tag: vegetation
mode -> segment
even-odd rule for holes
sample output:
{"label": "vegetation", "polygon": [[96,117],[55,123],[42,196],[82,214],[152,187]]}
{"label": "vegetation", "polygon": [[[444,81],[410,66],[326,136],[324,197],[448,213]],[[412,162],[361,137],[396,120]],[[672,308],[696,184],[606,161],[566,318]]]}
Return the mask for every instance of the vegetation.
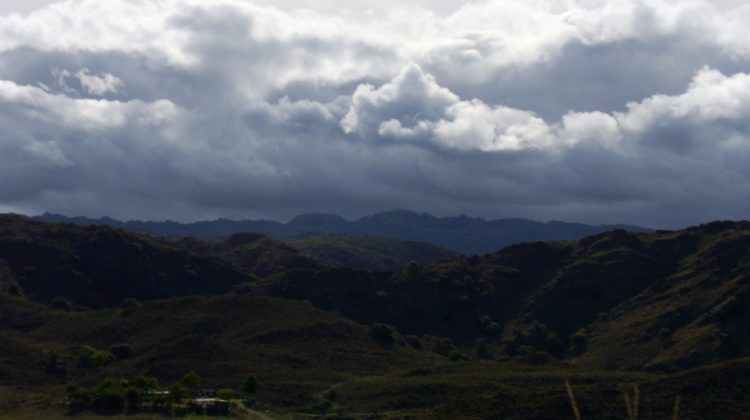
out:
{"label": "vegetation", "polygon": [[303,255],[333,267],[355,267],[374,270],[381,269],[398,269],[413,261],[423,265],[428,265],[447,258],[454,257],[458,254],[448,249],[430,244],[377,237],[361,236],[327,235],[294,240],[285,242],[290,246],[300,251]]}
{"label": "vegetation", "polygon": [[0,417],[53,418],[67,412],[81,418],[136,412],[182,414],[198,409],[193,397],[206,392],[231,402],[231,415],[250,417],[265,409],[291,416],[459,418],[572,418],[571,395],[581,418],[672,418],[678,400],[680,418],[741,418],[750,408],[750,294],[746,280],[750,274],[750,222],[719,222],[675,232],[630,233],[616,230],[574,242],[539,242],[516,245],[485,256],[457,256],[431,264],[409,262],[389,271],[327,266],[263,235],[241,235],[217,242],[163,240],[106,227],[86,227],[41,223],[4,215],[0,219],[0,407]]}

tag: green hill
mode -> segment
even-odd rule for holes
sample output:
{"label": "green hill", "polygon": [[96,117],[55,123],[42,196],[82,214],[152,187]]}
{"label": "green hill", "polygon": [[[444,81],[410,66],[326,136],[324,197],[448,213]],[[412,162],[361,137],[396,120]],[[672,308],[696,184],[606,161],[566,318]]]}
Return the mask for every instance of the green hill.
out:
{"label": "green hill", "polygon": [[697,366],[750,355],[746,317],[749,296],[746,282],[750,260],[747,244],[750,233],[750,222],[718,222],[678,232],[633,233],[615,231],[587,238],[578,242],[539,242],[516,245],[483,257],[463,257],[445,260],[428,267],[417,266],[387,273],[372,273],[350,269],[285,272],[270,280],[258,283],[263,293],[310,301],[318,307],[336,312],[364,323],[386,322],[409,334],[428,334],[449,337],[458,344],[470,346],[479,338],[489,339],[494,353],[514,355],[533,350],[546,352],[557,358],[566,358],[607,368],[644,368],[671,369]]}
{"label": "green hill", "polygon": [[239,234],[221,242],[207,243],[189,239],[168,241],[113,228],[39,223],[15,216],[0,216],[0,400],[0,417],[56,418],[66,412],[66,389],[102,397],[108,386],[123,386],[139,375],[155,376],[163,388],[174,386],[188,371],[196,371],[207,387],[238,389],[248,373],[255,374],[261,387],[252,397],[262,407],[285,416],[460,418],[562,418],[572,414],[564,383],[570,380],[584,418],[625,418],[623,395],[638,384],[643,412],[654,418],[672,418],[676,397],[681,397],[681,418],[741,418],[750,406],[745,396],[750,390],[750,310],[750,222],[717,222],[675,232],[632,233],[613,231],[570,242],[534,242],[515,245],[485,256],[454,256],[428,266],[412,262],[396,270],[372,270],[359,267],[331,267],[302,255],[298,250],[258,234]]}
{"label": "green hill", "polygon": [[286,244],[298,250],[304,255],[327,265],[335,267],[355,267],[363,269],[393,269],[402,267],[411,261],[415,261],[423,265],[428,265],[447,258],[455,257],[457,253],[441,247],[430,244],[393,239],[363,236],[327,235],[287,241]]}
{"label": "green hill", "polygon": [[179,246],[144,235],[104,226],[82,226],[36,222],[19,216],[0,215],[0,285],[19,294],[23,294],[41,302],[49,302],[56,297],[63,297],[77,304],[95,308],[120,305],[126,297],[144,300],[188,295],[222,293],[230,290],[234,285],[254,279],[220,260],[196,256]]}

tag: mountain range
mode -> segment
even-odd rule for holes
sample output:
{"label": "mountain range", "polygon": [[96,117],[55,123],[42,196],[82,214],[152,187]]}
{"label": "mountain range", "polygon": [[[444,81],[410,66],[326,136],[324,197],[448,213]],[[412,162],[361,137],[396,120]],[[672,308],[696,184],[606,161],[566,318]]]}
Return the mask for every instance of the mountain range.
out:
{"label": "mountain range", "polygon": [[329,214],[308,214],[298,216],[286,223],[267,220],[242,220],[236,221],[223,219],[190,223],[139,221],[120,221],[107,217],[96,219],[81,217],[71,217],[47,213],[33,218],[41,221],[70,223],[86,225],[105,225],[138,231],[160,236],[189,236],[201,239],[223,239],[236,233],[252,232],[265,234],[278,240],[298,239],[323,235],[371,236],[421,242],[435,245],[465,254],[486,254],[516,243],[541,240],[577,240],[587,236],[616,229],[642,232],[650,230],[642,227],[626,225],[592,225],[554,221],[542,222],[525,219],[508,219],[488,220],[463,216],[438,218],[428,214],[399,210],[369,215],[354,221],[349,221],[337,215]]}

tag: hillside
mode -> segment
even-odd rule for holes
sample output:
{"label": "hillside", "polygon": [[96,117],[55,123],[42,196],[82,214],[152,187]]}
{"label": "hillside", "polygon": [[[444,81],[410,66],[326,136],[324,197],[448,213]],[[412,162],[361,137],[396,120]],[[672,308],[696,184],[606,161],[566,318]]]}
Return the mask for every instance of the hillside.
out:
{"label": "hillside", "polygon": [[[432,364],[436,356],[418,352],[401,342],[385,347],[373,339],[368,328],[313,308],[306,303],[242,295],[228,295],[212,297],[193,297],[146,302],[128,311],[117,309],[77,312],[57,310],[0,293],[0,306],[3,310],[0,320],[0,338],[4,350],[0,356],[0,387],[45,389],[60,396],[67,382],[89,387],[108,377],[156,376],[165,387],[190,371],[198,371],[206,387],[237,387],[248,373],[255,373],[261,386],[257,397],[267,402],[290,408],[302,408],[316,402],[315,395],[333,384],[361,376],[380,374],[410,367]],[[118,344],[128,344],[131,353],[123,360],[111,360],[100,366],[81,365],[80,360],[84,345],[105,351]],[[56,355],[54,368],[44,365],[52,353]]]}
{"label": "hillside", "polygon": [[303,255],[330,266],[335,267],[357,267],[363,269],[393,269],[403,267],[412,260],[425,266],[450,257],[455,257],[457,253],[444,248],[424,243],[366,236],[325,235],[295,240],[285,241],[287,245],[300,251]]}
{"label": "hillside", "polygon": [[438,218],[428,214],[405,211],[391,211],[363,217],[355,221],[348,221],[336,215],[324,214],[299,215],[287,223],[282,223],[264,220],[249,220],[233,221],[224,219],[194,223],[129,221],[123,222],[108,218],[93,219],[81,217],[70,218],[61,215],[45,214],[34,218],[41,221],[73,223],[87,225],[108,225],[163,236],[183,237],[190,236],[200,239],[223,239],[237,233],[260,233],[278,240],[301,239],[311,236],[330,235],[345,235],[379,237],[427,243],[468,254],[486,254],[516,243],[543,240],[577,240],[587,236],[616,229],[639,231],[648,230],[636,226],[614,225],[593,225],[559,222],[541,222],[524,219],[510,219],[488,220],[463,216]]}
{"label": "hillside", "polygon": [[[616,230],[573,241],[551,241],[517,244],[484,256],[455,256],[427,266],[412,262],[392,271],[330,266],[301,255],[299,250],[260,234],[236,234],[222,241],[204,242],[190,238],[163,240],[121,229],[38,222],[15,216],[1,216],[0,221],[0,405],[0,416],[37,418],[64,411],[66,384],[94,390],[106,379],[151,375],[168,388],[193,369],[203,378],[205,386],[238,388],[244,376],[253,372],[262,386],[254,397],[275,413],[348,416],[483,417],[559,418],[571,412],[563,382],[572,381],[586,418],[624,417],[622,393],[638,383],[644,404],[657,418],[670,417],[676,396],[685,398],[681,412],[687,418],[735,418],[749,408],[743,397],[750,389],[746,373],[750,367],[750,282],[750,222],[717,222],[682,230],[638,233]],[[113,356],[125,346],[127,356]]]}
{"label": "hillside", "polygon": [[[671,417],[675,396],[682,396],[681,418],[734,418],[750,409],[744,395],[750,388],[748,359],[670,375],[584,369],[556,363],[539,366],[516,360],[500,361],[464,360],[452,361],[431,351],[422,343],[396,335],[392,346],[373,339],[371,329],[314,308],[305,303],[244,295],[182,298],[144,303],[128,313],[118,309],[77,312],[57,310],[0,292],[0,340],[4,350],[0,356],[0,417],[61,418],[66,384],[75,383],[79,387],[92,387],[109,378],[133,378],[139,375],[153,376],[163,388],[171,387],[190,370],[200,374],[201,386],[237,388],[248,372],[258,377],[259,389],[252,397],[267,411],[314,417],[333,416],[363,418],[382,415],[387,418],[486,417],[498,416],[540,419],[568,417],[571,411],[563,382],[572,382],[583,416],[595,418],[621,418],[625,416],[621,392],[638,383],[643,396],[642,410],[660,418]],[[110,359],[101,365],[81,365],[87,347],[105,353],[114,345],[131,349],[126,357]]]}
{"label": "hillside", "polygon": [[428,267],[410,266],[401,271],[373,273],[350,269],[284,272],[272,279],[257,283],[264,293],[311,301],[315,305],[365,323],[386,322],[409,334],[429,334],[449,337],[458,344],[469,347],[479,338],[490,340],[495,355],[516,355],[533,350],[546,352],[555,357],[608,368],[684,368],[750,355],[745,315],[748,302],[747,268],[750,262],[746,240],[750,235],[750,224],[743,222],[720,222],[676,232],[632,233],[615,231],[587,238],[578,242],[539,242],[516,245],[483,257],[463,257],[443,261]]}
{"label": "hillside", "polygon": [[0,285],[7,290],[47,303],[56,297],[63,297],[76,304],[95,308],[120,305],[126,297],[144,300],[190,295],[224,293],[237,284],[252,281],[252,277],[219,260],[197,256],[178,246],[143,235],[103,226],[88,227],[37,222],[18,216],[0,215]]}
{"label": "hillside", "polygon": [[197,255],[221,260],[249,274],[261,277],[290,270],[309,269],[313,270],[322,268],[321,264],[316,260],[303,256],[297,249],[293,248],[264,235],[253,233],[242,233],[233,235],[222,241],[204,242],[190,238],[182,238],[175,243]]}

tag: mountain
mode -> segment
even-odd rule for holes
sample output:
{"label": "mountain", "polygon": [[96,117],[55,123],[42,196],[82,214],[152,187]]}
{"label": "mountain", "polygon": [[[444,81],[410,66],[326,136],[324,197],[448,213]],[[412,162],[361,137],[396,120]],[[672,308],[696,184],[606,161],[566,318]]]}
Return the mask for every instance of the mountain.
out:
{"label": "mountain", "polygon": [[401,210],[370,215],[355,221],[348,221],[336,215],[324,214],[311,214],[298,216],[287,223],[259,220],[232,221],[223,219],[212,221],[190,223],[166,222],[117,221],[110,218],[92,219],[79,217],[71,218],[64,216],[46,213],[34,218],[41,221],[60,222],[89,225],[105,225],[129,229],[161,236],[190,236],[202,239],[222,239],[236,233],[254,232],[264,234],[279,240],[297,239],[328,234],[370,236],[428,243],[466,254],[483,254],[496,251],[506,246],[522,242],[542,240],[577,240],[587,236],[615,229],[623,229],[631,231],[648,231],[642,227],[623,225],[591,225],[552,221],[547,223],[523,219],[511,219],[487,220],[463,216],[438,218],[424,213],[420,214]]}
{"label": "mountain", "polygon": [[375,237],[361,236],[326,235],[286,241],[287,245],[298,250],[304,255],[327,265],[335,267],[356,267],[364,269],[391,269],[400,268],[413,261],[423,265],[428,265],[443,259],[457,256],[456,252],[434,245],[417,242]]}

